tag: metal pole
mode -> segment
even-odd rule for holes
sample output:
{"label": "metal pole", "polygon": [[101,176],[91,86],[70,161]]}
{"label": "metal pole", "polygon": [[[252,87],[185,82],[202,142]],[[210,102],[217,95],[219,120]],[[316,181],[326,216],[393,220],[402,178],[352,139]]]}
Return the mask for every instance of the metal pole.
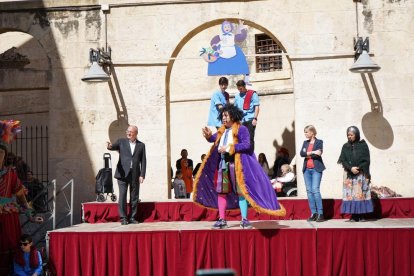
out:
{"label": "metal pole", "polygon": [[49,161],[48,141],[48,126],[45,127],[46,139],[46,158],[47,156],[46,161],[46,180],[49,181],[48,174],[49,165],[48,161]]}
{"label": "metal pole", "polygon": [[357,36],[357,40],[359,37],[359,28],[358,13],[358,1],[355,1],[356,18],[356,24]]}
{"label": "metal pole", "polygon": [[47,258],[49,261],[49,242],[50,238],[49,236],[49,232],[46,232],[45,241],[46,239],[46,252]]}
{"label": "metal pole", "polygon": [[70,224],[72,227],[73,223],[73,209],[74,193],[74,181],[75,180],[71,179],[71,198],[70,215]]}
{"label": "metal pole", "polygon": [[52,180],[53,188],[53,205],[52,218],[53,216],[52,229],[55,230],[56,228],[56,193],[57,195],[56,188],[56,179],[54,179]]}
{"label": "metal pole", "polygon": [[105,50],[106,54],[108,50],[107,39],[107,14],[108,13],[104,12],[105,18]]}

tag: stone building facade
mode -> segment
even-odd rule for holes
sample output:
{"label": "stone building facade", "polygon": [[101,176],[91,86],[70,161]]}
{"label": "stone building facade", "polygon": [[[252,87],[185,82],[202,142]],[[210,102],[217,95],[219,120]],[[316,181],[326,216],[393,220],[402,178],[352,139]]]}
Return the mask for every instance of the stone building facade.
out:
{"label": "stone building facade", "polygon": [[[220,1],[203,0],[199,1],[176,0],[170,1],[108,1],[87,0],[46,1],[0,1],[0,54],[16,46],[15,52],[31,61],[23,66],[14,59],[0,68],[0,119],[20,119],[24,125],[43,124],[49,127],[48,157],[50,178],[62,184],[73,178],[75,182],[75,212],[79,211],[80,202],[95,200],[94,178],[102,163],[106,142],[123,136],[127,124],[138,124],[139,138],[147,145],[148,171],[140,196],[143,200],[167,200],[172,195],[169,186],[169,172],[183,147],[196,164],[209,147],[202,137],[201,129],[206,123],[210,96],[217,87],[218,77],[207,77],[207,65],[198,53],[218,31],[223,20],[238,21],[243,20],[249,31],[249,38],[241,45],[248,58],[253,86],[260,93],[261,107],[256,134],[256,154],[263,152],[268,156],[269,165],[273,164],[276,150],[282,146],[288,148],[293,156],[300,148],[304,139],[303,128],[310,123],[316,126],[319,138],[324,140],[324,159],[327,169],[324,173],[321,188],[323,198],[341,198],[342,169],[337,163],[341,147],[346,140],[345,129],[351,125],[359,126],[371,149],[372,180],[374,185],[387,186],[405,196],[414,196],[414,172],[410,169],[414,164],[414,143],[411,137],[414,129],[414,68],[414,5],[412,1],[383,0],[289,1],[270,0]],[[107,83],[87,83],[80,81],[90,66],[88,58],[90,48],[107,47],[111,46],[112,54],[111,80]],[[274,72],[257,73],[255,37],[264,33],[280,46],[283,68]],[[348,71],[354,60],[353,39],[357,35],[370,38],[370,55],[383,68],[375,74],[356,74]],[[306,197],[301,172],[303,159],[297,158],[299,197]],[[233,97],[236,92],[235,82],[244,76],[230,76],[230,92]],[[105,13],[101,10],[101,4],[109,4],[109,11]],[[118,157],[112,153],[112,164],[116,164]]]}

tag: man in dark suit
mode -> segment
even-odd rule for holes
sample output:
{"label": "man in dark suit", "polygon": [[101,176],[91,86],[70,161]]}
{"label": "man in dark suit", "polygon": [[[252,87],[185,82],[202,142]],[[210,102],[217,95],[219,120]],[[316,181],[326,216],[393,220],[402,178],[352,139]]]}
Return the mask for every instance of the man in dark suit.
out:
{"label": "man in dark suit", "polygon": [[[146,159],[145,144],[137,140],[138,130],[137,126],[130,125],[126,132],[127,138],[120,138],[114,143],[107,142],[107,150],[115,150],[119,152],[119,159],[114,177],[118,180],[119,190],[119,212],[122,225],[127,225],[128,223],[137,224],[136,218],[140,184],[142,184],[144,180],[146,171]],[[128,222],[126,204],[128,185],[130,185],[130,192],[131,214],[129,221]]]}

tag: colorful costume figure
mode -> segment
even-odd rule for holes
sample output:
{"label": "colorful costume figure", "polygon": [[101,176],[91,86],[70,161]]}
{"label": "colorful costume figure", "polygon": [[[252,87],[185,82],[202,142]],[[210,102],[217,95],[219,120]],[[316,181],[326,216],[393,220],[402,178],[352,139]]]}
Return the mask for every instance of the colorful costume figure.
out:
{"label": "colorful costume figure", "polygon": [[13,200],[13,195],[24,196],[24,188],[21,182],[18,178],[15,168],[6,167],[1,170],[0,183],[0,257],[0,275],[8,275],[11,266],[13,253],[19,240],[21,234],[21,230],[19,218],[19,212],[18,205]]}
{"label": "colorful costume figure", "polygon": [[209,58],[208,69],[208,76],[221,75],[245,75],[249,74],[249,68],[244,53],[235,42],[241,42],[245,40],[247,36],[247,31],[241,20],[234,35],[233,30],[233,24],[227,21],[224,21],[221,26],[222,34],[215,36],[210,43],[211,47],[214,52],[214,56]]}
{"label": "colorful costume figure", "polygon": [[[219,208],[220,218],[213,227],[218,228],[223,228],[228,226],[224,218],[224,212],[220,204],[225,204],[227,209],[234,209],[240,207],[242,218],[240,226],[243,228],[250,228],[251,226],[247,219],[247,201],[256,211],[277,216],[285,216],[285,210],[283,206],[279,204],[268,177],[263,170],[254,155],[250,149],[250,141],[248,129],[243,126],[237,120],[229,127],[221,126],[215,134],[211,135],[205,135],[208,141],[214,143],[203,162],[195,178],[193,198],[194,202],[208,208]],[[221,147],[228,147],[228,153],[224,154],[218,152]],[[227,105],[223,110],[224,115],[226,113]],[[238,110],[234,105],[234,110]]]}
{"label": "colorful costume figure", "polygon": [[19,218],[19,210],[18,205],[14,200],[14,195],[25,208],[29,207],[24,194],[24,188],[17,175],[16,169],[13,167],[6,167],[4,164],[7,152],[7,146],[13,139],[15,135],[20,129],[19,122],[15,121],[0,121],[0,203],[0,275],[7,275],[10,273],[11,265],[13,261],[13,254],[20,238],[21,230]]}

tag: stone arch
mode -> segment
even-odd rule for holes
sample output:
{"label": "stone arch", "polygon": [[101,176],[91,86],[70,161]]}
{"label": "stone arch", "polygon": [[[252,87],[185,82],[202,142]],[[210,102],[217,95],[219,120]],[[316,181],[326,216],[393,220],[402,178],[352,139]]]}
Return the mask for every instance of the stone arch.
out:
{"label": "stone arch", "polygon": [[[167,135],[167,164],[168,172],[170,172],[170,166],[174,169],[175,159],[178,156],[171,156],[171,124],[172,120],[171,115],[172,88],[171,84],[172,82],[173,68],[176,63],[177,58],[189,42],[196,36],[205,30],[221,24],[225,20],[233,22],[237,22],[240,18],[219,18],[202,24],[189,31],[179,42],[173,51],[169,62],[167,66],[165,82],[166,90],[166,117],[167,127],[166,131]],[[244,24],[261,32],[266,34],[280,45],[283,53],[286,55],[286,60],[290,69],[292,68],[292,63],[290,58],[287,54],[287,51],[279,39],[268,29],[254,22],[247,20],[243,20]],[[292,124],[292,131],[283,131],[282,137],[289,136],[291,137],[294,129],[294,121]],[[189,155],[193,157],[194,165],[199,162],[199,155]],[[273,141],[273,147],[280,147],[280,141]],[[290,76],[292,79],[292,69],[290,72]],[[294,144],[292,144],[292,151],[294,151]],[[292,83],[292,90],[293,88],[293,81]]]}
{"label": "stone arch", "polygon": [[[47,54],[42,44],[34,36],[29,33],[14,29],[5,30],[0,28],[0,36],[3,42],[0,46],[0,54],[8,50],[13,47],[16,47],[13,51],[23,56],[27,56],[27,58],[30,63],[26,64],[23,68],[25,69],[40,70],[51,70],[50,65]],[[19,55],[16,54],[10,57],[18,59]]]}
{"label": "stone arch", "polygon": [[8,13],[0,14],[0,34],[7,32],[19,32],[27,34],[33,37],[39,44],[47,56],[49,64],[49,70],[53,70],[53,64],[50,62],[53,58],[52,54],[57,50],[57,46],[49,25],[50,25],[47,15],[44,11],[38,10],[38,11],[23,13],[19,12],[13,13]]}
{"label": "stone arch", "polygon": [[49,107],[48,105],[49,77],[51,67],[48,56],[43,47],[35,37],[29,33],[20,30],[16,28],[2,28],[0,31],[0,38],[3,42],[0,48],[0,68],[0,77],[2,84],[1,89],[3,93],[2,97],[6,97],[8,102],[2,100],[1,111],[1,117],[14,116],[25,122],[26,125],[41,124],[47,124]]}
{"label": "stone arch", "polygon": [[[7,98],[7,94],[22,94],[43,93],[41,104],[44,109],[35,114],[45,114],[49,134],[48,145],[48,162],[49,180],[55,179],[59,186],[71,179],[78,183],[83,183],[87,185],[74,185],[74,212],[80,212],[81,202],[85,202],[95,197],[95,187],[94,183],[95,173],[91,156],[87,154],[89,145],[86,138],[82,134],[82,124],[89,115],[76,109],[73,91],[77,91],[71,84],[67,72],[78,72],[64,64],[67,59],[65,45],[67,37],[56,31],[55,21],[64,26],[66,15],[60,11],[49,11],[41,9],[0,13],[0,32],[17,31],[31,35],[38,44],[45,57],[45,65],[42,77],[43,85],[38,86],[44,90],[34,89],[20,89],[22,85],[16,82],[16,89],[6,93],[0,93],[0,101]],[[18,117],[13,115],[13,119],[21,120],[22,124],[29,123],[30,116],[25,113],[25,120]],[[63,214],[61,226],[70,222],[65,219]],[[32,70],[32,77],[37,80],[36,72]],[[67,137],[76,137],[76,139],[67,139]],[[77,54],[77,48],[72,53]],[[26,99],[22,99],[17,106]],[[76,217],[75,222],[80,220]],[[88,52],[85,51],[85,58]],[[12,117],[7,115],[7,119]],[[62,205],[56,209],[61,209]]]}

